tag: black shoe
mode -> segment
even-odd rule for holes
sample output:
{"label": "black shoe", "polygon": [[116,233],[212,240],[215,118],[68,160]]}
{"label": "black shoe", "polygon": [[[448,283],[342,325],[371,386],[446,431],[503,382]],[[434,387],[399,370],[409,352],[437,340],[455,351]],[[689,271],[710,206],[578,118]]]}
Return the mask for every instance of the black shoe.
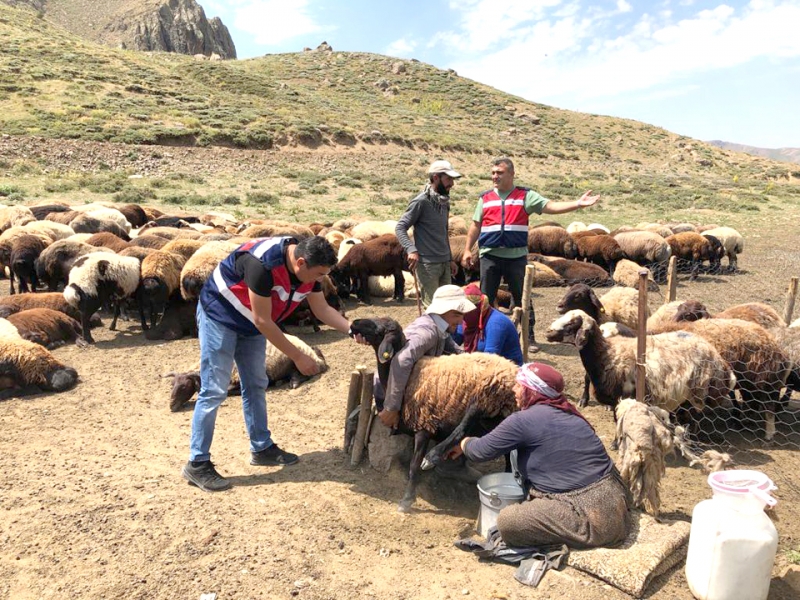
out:
{"label": "black shoe", "polygon": [[284,466],[297,463],[299,459],[298,455],[281,450],[276,443],[259,452],[251,452],[251,459],[250,464],[257,466]]}
{"label": "black shoe", "polygon": [[182,475],[189,483],[198,487],[202,490],[208,492],[214,492],[227,490],[231,487],[231,483],[217,472],[211,461],[201,462],[200,466],[193,466],[190,461],[182,468]]}

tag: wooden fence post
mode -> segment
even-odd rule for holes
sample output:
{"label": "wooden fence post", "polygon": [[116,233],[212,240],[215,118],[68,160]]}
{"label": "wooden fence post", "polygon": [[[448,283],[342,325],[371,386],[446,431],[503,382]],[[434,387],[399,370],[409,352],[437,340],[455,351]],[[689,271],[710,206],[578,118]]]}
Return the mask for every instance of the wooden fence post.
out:
{"label": "wooden fence post", "polygon": [[646,385],[646,342],[647,300],[648,270],[639,270],[639,293],[637,335],[636,385],[636,400],[639,402],[644,402]]}
{"label": "wooden fence post", "polygon": [[672,302],[676,299],[677,277],[677,257],[673,255],[669,260],[667,278],[667,293],[665,299],[665,304]]}
{"label": "wooden fence post", "polygon": [[798,289],[798,277],[792,277],[789,286],[786,297],[784,313],[783,317],[785,322],[787,325],[791,324],[791,320],[793,315],[794,306]]}
{"label": "wooden fence post", "polygon": [[535,269],[533,265],[527,265],[524,278],[522,296],[522,306],[521,339],[523,362],[528,363],[528,357],[530,341],[528,333],[530,321],[532,287],[533,287],[535,278]]}
{"label": "wooden fence post", "polygon": [[359,366],[351,374],[350,386],[349,385],[345,418],[343,450],[348,452],[355,430],[355,429],[349,426],[349,418],[360,399],[362,380],[360,369],[366,369],[366,367]]}
{"label": "wooden fence post", "polygon": [[370,417],[372,411],[373,389],[374,384],[373,379],[373,374],[371,371],[361,370],[361,404],[356,432],[353,441],[353,446],[351,456],[351,466],[354,467],[358,465],[362,457],[366,442]]}

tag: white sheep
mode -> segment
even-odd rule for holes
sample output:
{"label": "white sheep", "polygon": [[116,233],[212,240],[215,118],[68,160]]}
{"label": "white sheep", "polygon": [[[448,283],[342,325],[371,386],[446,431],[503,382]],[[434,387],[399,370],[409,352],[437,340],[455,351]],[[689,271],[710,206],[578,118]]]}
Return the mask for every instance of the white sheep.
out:
{"label": "white sheep", "polygon": [[337,251],[337,262],[342,260],[352,248],[355,245],[363,243],[361,239],[354,237],[350,237],[348,238],[343,238],[340,242]]}
{"label": "white sheep", "polygon": [[354,226],[350,231],[350,236],[357,238],[363,241],[368,241],[385,234],[394,234],[397,223],[397,221],[388,220],[386,221],[365,221]]}
{"label": "white sheep", "polygon": [[16,327],[10,322],[5,318],[0,318],[0,339],[8,338],[13,339],[22,339]]}
{"label": "white sheep", "polygon": [[0,208],[0,233],[3,232],[13,226],[21,226],[37,220],[30,208],[22,206],[10,206],[8,207]]}
{"label": "white sheep", "polygon": [[[381,297],[393,297],[395,286],[394,276],[368,276],[368,287],[370,296]],[[404,295],[409,298],[416,298],[416,290],[413,275],[407,271],[403,271],[404,285]]]}
{"label": "white sheep", "polygon": [[615,283],[622,286],[638,289],[640,276],[639,272],[643,270],[647,270],[647,291],[659,292],[659,287],[653,279],[652,272],[648,269],[628,259],[622,259],[616,263],[613,275]]}
{"label": "white sheep", "polygon": [[89,326],[90,317],[107,301],[111,301],[114,306],[114,314],[110,329],[115,330],[121,301],[135,292],[140,282],[140,263],[136,257],[126,257],[103,252],[84,255],[76,260],[69,274],[68,284],[63,294],[68,303],[80,310],[83,336],[87,343],[93,343]]}
{"label": "white sheep", "polygon": [[585,231],[589,230],[586,224],[582,222],[574,221],[569,224],[566,229],[569,234]]}
{"label": "white sheep", "polygon": [[186,262],[181,272],[180,279],[181,294],[185,301],[198,299],[203,286],[219,263],[238,247],[240,243],[229,241],[213,241],[205,244],[192,255]]}
{"label": "white sheep", "polygon": [[728,267],[734,271],[738,269],[737,256],[744,251],[744,238],[739,232],[732,228],[728,227],[718,227],[703,231],[702,235],[707,237],[712,236],[718,240],[722,245],[728,260]]}

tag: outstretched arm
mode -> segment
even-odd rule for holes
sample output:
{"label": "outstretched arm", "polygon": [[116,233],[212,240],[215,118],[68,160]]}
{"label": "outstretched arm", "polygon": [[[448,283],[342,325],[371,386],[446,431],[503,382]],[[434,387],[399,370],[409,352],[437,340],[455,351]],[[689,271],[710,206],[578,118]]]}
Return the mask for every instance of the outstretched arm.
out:
{"label": "outstretched arm", "polygon": [[591,206],[597,203],[600,198],[600,195],[592,195],[592,190],[589,190],[581,196],[581,198],[575,201],[564,202],[548,201],[542,210],[542,214],[561,214]]}

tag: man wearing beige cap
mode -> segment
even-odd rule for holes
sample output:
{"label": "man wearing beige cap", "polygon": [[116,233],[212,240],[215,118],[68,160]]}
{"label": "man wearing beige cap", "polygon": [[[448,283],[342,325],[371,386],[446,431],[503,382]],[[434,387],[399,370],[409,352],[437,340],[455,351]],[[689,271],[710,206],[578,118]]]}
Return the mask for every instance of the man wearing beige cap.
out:
{"label": "man wearing beige cap", "polygon": [[[448,234],[449,208],[449,193],[455,182],[461,176],[447,160],[437,160],[432,163],[428,170],[429,181],[422,192],[410,202],[405,212],[400,218],[396,227],[396,236],[407,253],[409,266],[418,279],[424,307],[429,306],[434,292],[438,287],[451,283],[451,257]],[[408,229],[414,226],[414,239],[409,238]]]}
{"label": "man wearing beige cap", "polygon": [[[416,319],[403,330],[407,342],[392,359],[383,407],[378,416],[383,424],[391,428],[397,428],[405,388],[414,366],[422,356],[440,356],[444,354],[459,354],[464,351],[457,346],[450,335],[463,321],[465,314],[475,309],[475,305],[468,300],[463,289],[455,285],[444,285],[436,290],[425,313]],[[376,402],[383,390],[375,389]]]}

